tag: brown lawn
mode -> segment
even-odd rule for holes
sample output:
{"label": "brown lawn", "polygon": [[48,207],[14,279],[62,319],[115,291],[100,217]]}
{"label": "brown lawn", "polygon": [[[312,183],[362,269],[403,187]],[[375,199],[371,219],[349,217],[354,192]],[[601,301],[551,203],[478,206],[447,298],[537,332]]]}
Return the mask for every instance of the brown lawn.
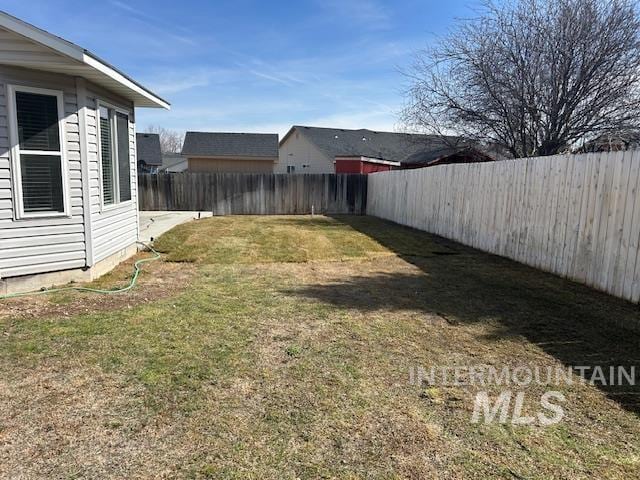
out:
{"label": "brown lawn", "polygon": [[[117,297],[72,293],[7,300],[0,304],[0,476],[12,478],[207,478],[277,479],[354,478],[640,478],[640,387],[585,384],[574,374],[572,384],[526,386],[411,384],[409,371],[433,366],[535,368],[579,366],[640,366],[639,334],[627,328],[640,324],[638,307],[556,277],[433,236],[368,217],[293,217],[217,217],[180,226],[156,241],[164,260],[146,265],[138,288]],[[513,404],[506,422],[471,423],[476,393],[486,391],[492,401],[505,389],[524,393],[523,415],[550,414],[539,402],[548,389],[562,393],[564,418],[552,426],[511,424]],[[99,282],[102,287],[125,283],[131,261]]]}

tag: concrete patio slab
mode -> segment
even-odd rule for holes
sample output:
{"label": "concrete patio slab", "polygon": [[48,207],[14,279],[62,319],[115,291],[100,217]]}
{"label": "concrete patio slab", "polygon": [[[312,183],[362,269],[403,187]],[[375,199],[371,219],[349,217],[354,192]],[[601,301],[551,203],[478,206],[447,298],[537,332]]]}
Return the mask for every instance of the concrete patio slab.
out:
{"label": "concrete patio slab", "polygon": [[211,217],[213,212],[183,211],[139,211],[140,221],[140,241],[147,243],[151,242],[167,231],[180,224],[201,218]]}

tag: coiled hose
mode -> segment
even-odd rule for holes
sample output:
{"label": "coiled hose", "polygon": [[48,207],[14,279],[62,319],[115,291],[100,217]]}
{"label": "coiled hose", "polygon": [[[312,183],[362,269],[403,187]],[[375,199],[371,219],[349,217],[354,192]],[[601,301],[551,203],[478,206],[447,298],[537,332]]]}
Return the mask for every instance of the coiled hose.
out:
{"label": "coiled hose", "polygon": [[67,291],[78,291],[102,294],[116,294],[125,292],[133,288],[136,283],[141,270],[140,266],[145,263],[154,261],[160,258],[160,255],[153,247],[142,242],[137,242],[150,250],[155,256],[138,260],[134,263],[134,272],[128,285],[122,288],[108,289],[98,289],[86,287],[74,287],[74,286],[41,290],[29,292],[0,295],[0,300],[19,297],[46,294]]}

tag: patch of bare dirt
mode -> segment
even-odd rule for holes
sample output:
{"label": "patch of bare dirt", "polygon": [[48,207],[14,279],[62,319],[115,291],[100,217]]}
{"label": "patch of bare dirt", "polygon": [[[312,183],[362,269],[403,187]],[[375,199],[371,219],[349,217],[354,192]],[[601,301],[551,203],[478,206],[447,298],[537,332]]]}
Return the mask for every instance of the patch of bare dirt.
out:
{"label": "patch of bare dirt", "polygon": [[[70,290],[66,292],[43,295],[36,295],[0,300],[0,318],[24,318],[65,317],[102,311],[125,309],[173,296],[186,289],[191,283],[196,267],[190,264],[167,262],[161,259],[156,261],[143,264],[136,286],[127,292],[112,294],[102,294]],[[102,289],[112,289],[126,286],[130,280],[133,270],[133,263],[143,257],[139,255],[121,264],[113,271],[91,284],[76,285]]]}

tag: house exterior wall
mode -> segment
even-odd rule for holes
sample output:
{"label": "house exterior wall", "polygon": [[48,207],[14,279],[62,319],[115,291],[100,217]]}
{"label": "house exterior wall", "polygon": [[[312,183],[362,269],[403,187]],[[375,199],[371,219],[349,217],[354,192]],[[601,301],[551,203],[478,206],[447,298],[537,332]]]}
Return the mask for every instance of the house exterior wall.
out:
{"label": "house exterior wall", "polygon": [[[96,263],[134,244],[138,236],[137,190],[135,151],[135,120],[132,104],[78,78],[36,70],[0,65],[0,278],[90,267]],[[32,219],[15,219],[15,196],[12,179],[10,151],[7,85],[11,84],[63,91],[64,109],[63,135],[64,149],[63,160],[66,164],[69,187],[69,217]],[[100,203],[100,173],[96,121],[96,102],[98,98],[125,109],[129,114],[130,159],[132,200],[110,209],[102,209]]]}
{"label": "house exterior wall", "polygon": [[162,157],[162,165],[159,171],[170,173],[175,173],[179,172],[186,171],[188,167],[188,162],[186,158],[179,154],[163,154]]}
{"label": "house exterior wall", "polygon": [[367,174],[392,170],[394,168],[390,165],[370,162],[358,159],[336,159],[335,168],[337,173],[346,173]]}
{"label": "house exterior wall", "polygon": [[279,159],[275,169],[275,173],[287,173],[287,166],[295,166],[295,173],[335,173],[334,159],[325,154],[321,151],[301,133],[294,131],[281,143],[279,150]]}
{"label": "house exterior wall", "polygon": [[188,162],[189,161],[185,160],[169,166],[165,168],[163,166],[163,172],[170,173],[176,173],[183,172],[188,170]]}
{"label": "house exterior wall", "polygon": [[361,169],[360,173],[367,174],[379,172],[388,171],[393,169],[393,167],[389,165],[380,164],[368,162],[364,161],[366,162],[362,162]]}
{"label": "house exterior wall", "polygon": [[363,162],[358,159],[344,160],[336,160],[335,169],[336,173],[362,173]]}
{"label": "house exterior wall", "polygon": [[[93,252],[93,261],[97,262],[135,243],[138,238],[139,227],[137,189],[136,135],[135,128],[135,114],[133,105],[129,102],[88,82],[87,86],[86,109],[87,135],[90,190],[91,229]],[[131,186],[131,201],[103,207],[101,207],[101,191],[100,162],[98,153],[97,112],[98,101],[106,102],[127,112],[129,116],[129,149],[130,159],[129,163]]]}
{"label": "house exterior wall", "polygon": [[[82,267],[86,265],[83,192],[77,107],[76,87],[73,78],[12,67],[0,66],[0,277],[5,277]],[[33,87],[61,90],[63,94],[65,116],[63,138],[66,150],[66,162],[68,170],[70,202],[69,217],[15,220],[14,215],[15,202],[13,191],[10,150],[7,86],[11,84]]]}
{"label": "house exterior wall", "polygon": [[225,158],[203,157],[188,157],[188,172],[213,173],[274,173],[275,159],[271,160],[250,158]]}

